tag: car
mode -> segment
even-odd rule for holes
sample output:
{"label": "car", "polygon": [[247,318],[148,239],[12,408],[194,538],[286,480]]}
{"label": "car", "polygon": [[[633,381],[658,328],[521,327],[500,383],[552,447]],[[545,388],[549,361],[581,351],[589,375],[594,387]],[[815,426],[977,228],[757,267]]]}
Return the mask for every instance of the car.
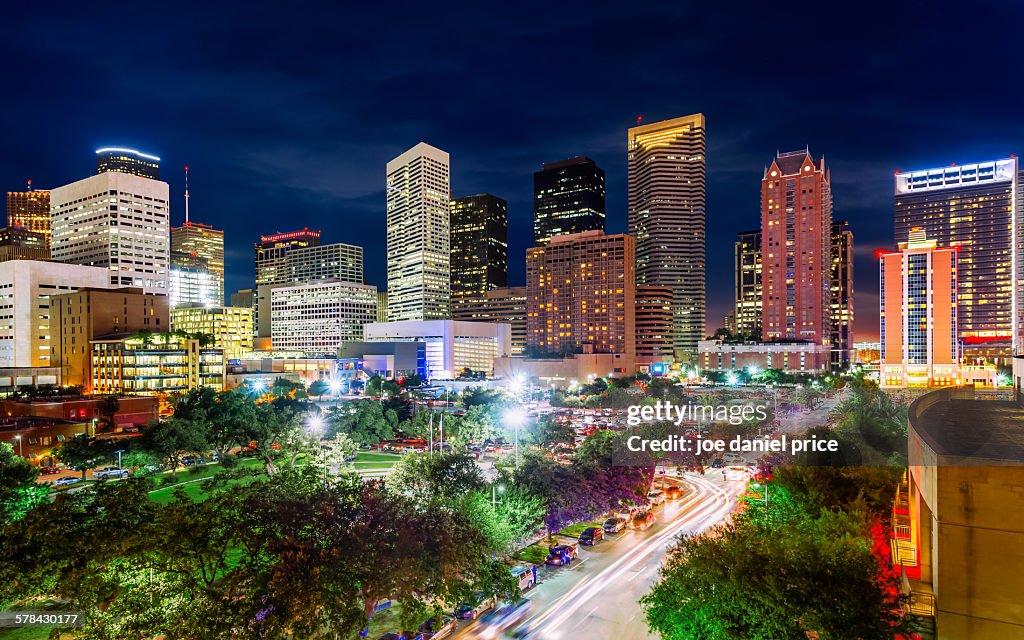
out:
{"label": "car", "polygon": [[615,514],[615,517],[620,518],[626,521],[627,523],[632,521],[632,520],[640,511],[640,509],[634,506],[628,507],[622,507],[622,511]]}
{"label": "car", "polygon": [[53,483],[56,486],[67,486],[81,482],[81,478],[74,476],[67,476],[69,477],[64,477],[57,480]]}
{"label": "car", "polygon": [[484,631],[482,635],[486,638],[497,638],[502,630],[509,628],[525,619],[530,610],[531,602],[527,599],[521,598],[514,602],[503,602],[496,605],[493,610],[481,617],[480,623]]}
{"label": "car", "polygon": [[593,545],[598,541],[602,540],[604,536],[604,530],[600,527],[588,527],[579,534],[578,540],[580,544],[589,545]]}
{"label": "car", "polygon": [[649,511],[644,511],[634,517],[631,524],[632,528],[643,530],[649,528],[654,523],[655,519],[653,512]]}
{"label": "car", "polygon": [[549,565],[560,566],[569,564],[578,557],[578,551],[576,545],[568,544],[554,545],[549,548],[549,553],[546,558],[545,563]]}
{"label": "car", "polygon": [[460,619],[473,620],[495,605],[495,600],[492,595],[488,595],[482,592],[478,592],[471,597],[456,608],[454,612],[454,617]]}
{"label": "car", "polygon": [[537,574],[535,565],[519,565],[510,569],[513,576],[517,581],[518,586],[521,592],[531,589],[537,583]]}
{"label": "car", "polygon": [[204,457],[195,455],[189,455],[191,456],[186,456],[181,459],[181,464],[184,466],[191,466],[197,464],[202,464],[204,461]]}
{"label": "car", "polygon": [[97,480],[110,479],[121,479],[128,478],[130,474],[129,470],[120,467],[110,466],[97,470],[93,472],[93,478]]}
{"label": "car", "polygon": [[606,533],[617,533],[626,528],[628,522],[626,519],[617,517],[610,517],[603,523],[602,528]]}
{"label": "car", "polygon": [[655,506],[664,503],[666,498],[664,493],[660,490],[652,490],[648,492],[647,497],[650,503]]}
{"label": "car", "polygon": [[458,623],[456,619],[450,616],[443,616],[440,620],[435,617],[431,617],[420,625],[416,633],[411,636],[416,640],[441,640],[449,637],[454,634]]}
{"label": "car", "polygon": [[712,468],[719,469],[723,467],[724,465],[724,461],[720,458],[714,460],[711,465]]}
{"label": "car", "polygon": [[674,485],[666,488],[664,492],[667,499],[675,500],[681,498],[683,493],[681,487]]}
{"label": "car", "polygon": [[60,473],[62,470],[54,466],[40,466],[39,471],[40,475],[51,475]]}

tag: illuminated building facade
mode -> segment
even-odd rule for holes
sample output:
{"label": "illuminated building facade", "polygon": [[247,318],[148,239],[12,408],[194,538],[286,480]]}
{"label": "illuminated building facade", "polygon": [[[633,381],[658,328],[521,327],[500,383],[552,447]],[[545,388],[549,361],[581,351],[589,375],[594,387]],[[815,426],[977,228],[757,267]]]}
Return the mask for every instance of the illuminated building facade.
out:
{"label": "illuminated building facade", "polygon": [[920,229],[940,247],[958,247],[958,332],[966,354],[976,349],[1002,345],[1003,357],[1020,352],[1021,303],[1024,262],[1017,198],[1019,176],[1017,157],[992,161],[899,173],[895,177],[895,238],[898,243],[908,242],[911,229]]}
{"label": "illuminated building facade", "polygon": [[156,333],[169,331],[168,297],[147,295],[137,288],[116,289],[96,288],[83,288],[71,293],[63,293],[50,298],[50,320],[52,340],[50,346],[51,366],[59,368],[64,385],[84,385],[88,391],[91,382],[90,367],[91,362],[90,341],[96,338],[119,335],[132,336],[143,330]]}
{"label": "illuminated building facade", "polygon": [[465,297],[453,299],[453,320],[479,322],[496,322],[508,324],[510,328],[511,355],[517,356],[525,353],[527,332],[526,309],[527,287],[517,287],[494,289],[477,296]]}
{"label": "illuminated building facade", "polygon": [[53,261],[108,269],[110,287],[140,287],[150,294],[168,295],[169,233],[168,184],[157,180],[116,172],[106,172],[51,190],[51,257]]}
{"label": "illuminated building facade", "polygon": [[636,360],[638,364],[648,364],[661,362],[670,363],[674,360],[673,347],[672,289],[668,287],[638,286],[635,293]]}
{"label": "illuminated building facade", "polygon": [[275,350],[293,350],[319,354],[335,354],[342,343],[363,340],[363,325],[377,321],[377,291],[375,286],[337,280],[330,280],[288,285],[280,285],[270,288],[271,312],[271,342]]}
{"label": "illuminated building facade", "polygon": [[798,340],[829,346],[831,338],[831,263],[832,201],[829,172],[823,160],[816,160],[805,150],[795,152],[779,153],[764,173],[761,187],[762,209],[762,340]]}
{"label": "illuminated building facade", "polygon": [[450,317],[450,301],[451,295],[450,272],[451,235],[449,210],[450,202],[450,161],[448,153],[422,142],[387,163],[387,263],[388,317],[390,321],[446,319]]}
{"label": "illuminated building facade", "polygon": [[832,350],[832,366],[838,368],[847,368],[856,360],[853,338],[854,310],[854,288],[853,284],[854,272],[853,234],[847,221],[838,221],[832,223],[831,238],[830,296],[830,322],[831,334],[830,343]]}
{"label": "illuminated building facade", "polygon": [[736,288],[734,313],[736,329],[735,333],[751,336],[759,340],[762,333],[762,279],[761,230],[740,231],[735,247],[735,284]]}
{"label": "illuminated building facade", "polygon": [[605,173],[592,159],[580,156],[558,162],[542,164],[542,170],[534,173],[534,246],[546,245],[554,236],[594,230],[605,232]]}
{"label": "illuminated building facade", "polygon": [[188,305],[172,309],[170,313],[171,328],[176,331],[183,331],[190,334],[207,334],[213,337],[213,346],[222,349],[227,360],[239,359],[242,354],[251,351],[253,339],[253,311],[251,307],[207,307],[196,305]]}
{"label": "illuminated building facade", "polygon": [[637,284],[643,286],[669,286],[673,293],[674,336],[676,357],[691,358],[696,354],[698,341],[705,336],[706,304],[705,276],[706,270],[706,131],[703,113],[678,118],[630,128],[628,132],[628,206],[629,232],[636,240],[636,262]]}
{"label": "illuminated building facade", "polygon": [[729,343],[719,340],[704,340],[699,343],[697,363],[702,369],[716,371],[735,372],[747,369],[779,369],[788,373],[820,373],[828,371],[830,366],[830,350],[828,346],[807,342],[779,342]]}
{"label": "illuminated building facade", "polygon": [[91,393],[100,394],[154,395],[188,391],[202,387],[209,387],[218,391],[223,389],[226,369],[223,349],[201,346],[198,339],[185,339],[175,335],[161,334],[145,340],[138,336],[91,340]]}
{"label": "illuminated building facade", "polygon": [[257,285],[266,284],[276,284],[288,282],[290,278],[288,265],[286,258],[290,252],[320,245],[320,231],[305,229],[298,231],[262,236],[259,242],[255,244],[255,281]]}
{"label": "illuminated building facade", "polygon": [[[431,320],[427,321],[403,321],[365,324],[363,328],[364,342],[398,343],[405,342],[421,343],[423,347],[426,373],[429,379],[454,379],[465,369],[489,375],[493,375],[495,358],[509,354],[511,348],[508,324],[500,323],[468,322],[448,320]],[[363,356],[358,345],[354,348],[359,357]],[[343,352],[352,357],[352,352],[347,350]]]}
{"label": "illuminated building facade", "polygon": [[635,354],[635,330],[636,251],[634,237],[626,235],[607,235],[600,231],[589,231],[576,234],[554,237],[548,245],[527,249],[527,352],[532,355],[591,353]]}
{"label": "illuminated building facade", "polygon": [[31,190],[31,181],[29,181],[29,190],[18,192],[7,192],[7,227],[22,227],[30,231],[43,234],[46,248],[49,249],[51,232],[50,217],[50,192],[46,190]]}
{"label": "illuminated building facade", "polygon": [[179,227],[171,227],[170,232],[171,251],[194,255],[205,260],[208,270],[217,282],[219,291],[216,296],[215,305],[223,305],[224,297],[224,231],[201,223],[186,221]]}
{"label": "illuminated building facade", "polygon": [[451,247],[451,292],[453,304],[457,299],[467,296],[479,296],[490,290],[507,286],[508,256],[507,234],[508,226],[507,201],[489,194],[480,194],[453,199],[450,205]]}
{"label": "illuminated building facade", "polygon": [[31,231],[24,227],[17,226],[0,229],[0,262],[12,260],[36,260],[45,261],[49,259],[49,252],[46,235],[40,232]]}
{"label": "illuminated building facade", "polygon": [[156,180],[159,180],[159,166],[160,158],[134,149],[110,147],[96,150],[96,173],[118,172]]}
{"label": "illuminated building facade", "polygon": [[959,316],[957,297],[959,274],[957,248],[940,248],[921,230],[913,230],[908,241],[899,244],[898,252],[879,252],[880,268],[880,384],[884,387],[919,387],[955,385],[959,383],[960,356],[957,336]]}
{"label": "illuminated building facade", "polygon": [[222,281],[209,270],[207,261],[203,258],[190,254],[172,251],[170,260],[168,292],[171,309],[184,305],[219,306],[222,294]]}

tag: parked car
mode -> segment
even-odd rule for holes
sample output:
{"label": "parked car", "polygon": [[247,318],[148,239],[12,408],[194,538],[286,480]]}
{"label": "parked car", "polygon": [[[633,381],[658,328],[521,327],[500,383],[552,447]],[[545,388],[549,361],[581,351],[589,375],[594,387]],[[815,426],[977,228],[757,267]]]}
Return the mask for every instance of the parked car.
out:
{"label": "parked car", "polygon": [[615,514],[615,517],[620,518],[626,521],[627,523],[632,521],[633,518],[639,513],[640,513],[640,509],[634,506],[629,507],[621,507],[621,511]]}
{"label": "parked car", "polygon": [[81,478],[76,476],[69,476],[67,477],[61,478],[53,482],[54,486],[68,486],[76,483],[81,482]]}
{"label": "parked car", "polygon": [[431,617],[420,625],[417,631],[413,636],[416,640],[441,640],[449,637],[454,634],[457,627],[457,620],[449,616],[443,616],[440,620],[435,617]]}
{"label": "parked car", "polygon": [[537,583],[537,576],[536,567],[532,565],[522,565],[510,568],[512,575],[516,578],[520,591],[526,591],[532,588]]}
{"label": "parked car", "polygon": [[626,528],[628,522],[626,519],[617,517],[610,517],[603,523],[602,528],[606,533],[617,533]]}
{"label": "parked car", "polygon": [[632,528],[643,530],[649,528],[655,521],[655,517],[652,511],[644,511],[637,515],[632,521]]}
{"label": "parked car", "polygon": [[114,466],[110,466],[97,470],[93,472],[93,478],[97,480],[108,479],[121,479],[128,478],[130,474],[130,470]]}
{"label": "parked car", "polygon": [[724,465],[724,461],[720,458],[714,460],[711,465],[712,468],[719,469],[723,467]]}
{"label": "parked car", "polygon": [[551,565],[560,566],[569,564],[578,557],[578,551],[576,545],[566,544],[562,545],[554,545],[549,548],[549,553],[545,561],[546,564]]}
{"label": "parked car", "polygon": [[597,527],[588,527],[581,532],[578,538],[579,544],[589,545],[593,545],[598,541],[602,540],[604,536],[604,532],[603,528]]}
{"label": "parked car", "polygon": [[494,637],[502,630],[508,628],[525,619],[529,612],[531,605],[529,600],[522,598],[514,602],[503,602],[496,605],[494,609],[481,617],[480,623],[487,631],[487,635]]}
{"label": "parked car", "polygon": [[673,500],[678,499],[682,497],[682,489],[678,486],[673,485],[666,488],[664,493],[667,499]]}
{"label": "parked car", "polygon": [[191,466],[197,464],[201,464],[204,462],[204,458],[202,456],[194,455],[190,455],[182,458],[180,463],[184,466]]}
{"label": "parked car", "polygon": [[471,620],[475,619],[494,605],[495,601],[494,597],[481,592],[477,592],[471,598],[459,605],[454,612],[454,616],[458,619],[467,619]]}
{"label": "parked car", "polygon": [[660,490],[652,490],[648,492],[647,497],[650,503],[655,506],[664,503],[666,498],[664,493]]}
{"label": "parked car", "polygon": [[54,466],[40,466],[39,471],[40,475],[51,475],[60,473],[61,471],[60,469]]}

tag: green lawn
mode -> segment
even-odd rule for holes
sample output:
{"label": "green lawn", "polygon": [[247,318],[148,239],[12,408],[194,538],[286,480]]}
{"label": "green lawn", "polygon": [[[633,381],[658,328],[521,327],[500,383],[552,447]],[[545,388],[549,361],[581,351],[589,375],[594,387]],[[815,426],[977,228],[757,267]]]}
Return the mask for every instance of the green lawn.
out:
{"label": "green lawn", "polygon": [[558,532],[558,535],[561,535],[569,537],[576,538],[582,533],[582,531],[589,527],[602,527],[603,521],[601,522],[586,522],[575,524],[565,528]]}
{"label": "green lawn", "polygon": [[521,549],[511,556],[518,561],[534,564],[543,564],[549,552],[549,546],[542,541]]}

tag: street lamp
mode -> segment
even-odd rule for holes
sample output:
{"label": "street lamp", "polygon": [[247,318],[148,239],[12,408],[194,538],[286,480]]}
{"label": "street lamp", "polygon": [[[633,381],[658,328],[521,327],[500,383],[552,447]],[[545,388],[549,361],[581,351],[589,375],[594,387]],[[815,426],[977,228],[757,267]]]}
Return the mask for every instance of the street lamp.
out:
{"label": "street lamp", "polygon": [[503,416],[506,426],[515,429],[515,466],[518,467],[519,463],[519,431],[526,421],[526,413],[522,407],[510,407],[504,412]]}
{"label": "street lamp", "polygon": [[15,435],[15,439],[17,440],[19,447],[19,456],[24,458],[23,453],[23,448],[22,437],[19,433],[19,435]]}
{"label": "street lamp", "polygon": [[500,485],[492,484],[492,510],[496,509],[496,493],[505,493],[505,485]]}
{"label": "street lamp", "polygon": [[126,452],[126,450],[120,449],[113,452],[117,454],[118,459],[117,466],[119,469],[122,468],[122,454]]}
{"label": "street lamp", "polygon": [[332,379],[329,383],[329,389],[333,396],[337,396],[340,394],[342,387],[341,382],[336,379]]}

